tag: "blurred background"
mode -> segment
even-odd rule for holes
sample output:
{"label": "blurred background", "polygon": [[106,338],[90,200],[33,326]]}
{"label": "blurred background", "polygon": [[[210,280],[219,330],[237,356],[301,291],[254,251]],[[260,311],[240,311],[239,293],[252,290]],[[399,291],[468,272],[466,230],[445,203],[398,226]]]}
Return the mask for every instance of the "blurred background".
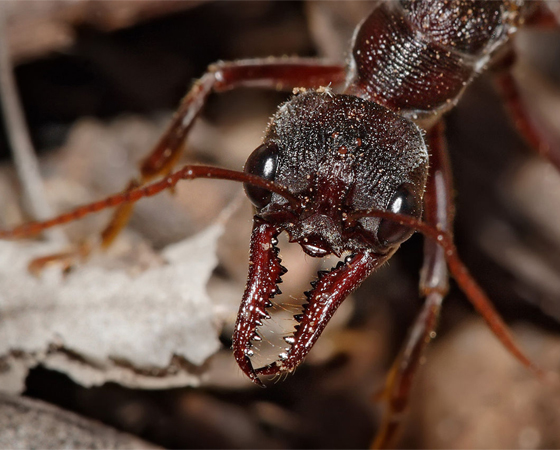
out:
{"label": "blurred background", "polygon": [[[212,61],[283,55],[320,56],[344,62],[352,30],[372,6],[369,2],[295,2],[153,1],[45,1],[2,2],[3,39],[9,50],[11,67],[0,68],[14,71],[32,142],[38,154],[48,202],[58,212],[124,189],[140,162],[163,131],[181,97]],[[169,378],[170,368],[139,367],[127,360],[117,362],[130,382],[101,381],[78,384],[76,373],[53,369],[52,359],[62,354],[85,367],[104,372],[104,365],[68,350],[72,343],[59,344],[50,335],[41,354],[14,346],[2,356],[1,372],[13,372],[15,360],[25,361],[20,389],[1,389],[53,404],[86,418],[83,427],[101,435],[91,418],[160,447],[179,448],[360,448],[367,447],[379,425],[383,406],[373,400],[421,305],[416,286],[422,259],[422,237],[414,235],[387,264],[345,302],[304,364],[294,375],[268,383],[267,389],[256,388],[241,376],[229,349],[235,313],[244,288],[252,211],[246,199],[228,217],[216,251],[218,259],[207,287],[220,349],[198,367],[179,357],[170,362],[192,375],[184,388]],[[514,331],[515,336],[532,360],[549,370],[560,374],[560,175],[528,149],[511,124],[488,75],[477,80],[447,119],[447,134],[456,185],[456,240],[460,255]],[[551,448],[560,446],[560,388],[540,382],[503,349],[452,282],[436,338],[429,349],[417,381],[400,446],[410,448]],[[138,205],[130,226],[108,254],[94,256],[92,264],[137,275],[163,265],[160,250],[207,229],[233,201],[239,203],[241,187],[209,179],[181,184],[175,191]],[[241,169],[248,154],[259,145],[269,118],[287,94],[245,89],[212,97],[193,131],[181,163],[200,162]],[[516,72],[531,108],[560,140],[560,38],[555,31],[523,31],[515,42],[520,54]],[[0,224],[5,228],[32,219],[24,204],[4,128],[0,142]],[[277,314],[295,314],[302,293],[323,263],[302,256],[299,247],[281,243],[282,257],[291,273],[286,276],[286,306]],[[64,228],[68,240],[76,245],[102,228],[109,215],[104,214]],[[71,270],[67,279],[90,270],[86,261]],[[35,416],[22,416],[22,425],[39,430]],[[276,319],[281,329],[290,330],[285,318]],[[20,399],[6,396],[3,407]],[[274,358],[263,349],[260,359]],[[2,320],[9,322],[11,316],[5,309]],[[17,243],[25,256],[27,243]],[[123,439],[118,445],[138,446]],[[193,263],[203,255],[192,254]],[[71,426],[63,420],[57,427]]]}

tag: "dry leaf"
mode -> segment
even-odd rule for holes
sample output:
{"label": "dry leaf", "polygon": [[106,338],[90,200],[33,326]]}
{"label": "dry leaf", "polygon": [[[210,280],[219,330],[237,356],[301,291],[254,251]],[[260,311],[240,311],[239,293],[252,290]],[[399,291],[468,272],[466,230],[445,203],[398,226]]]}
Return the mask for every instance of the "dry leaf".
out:
{"label": "dry leaf", "polygon": [[217,262],[216,252],[217,242],[224,231],[224,224],[216,223],[195,236],[165,248],[161,254],[166,263],[133,276],[123,268],[106,268],[90,263],[63,277],[59,270],[47,270],[40,279],[30,276],[25,267],[32,258],[56,250],[51,244],[0,242],[0,355],[4,356],[7,367],[2,376],[2,386],[14,388],[19,382],[7,379],[14,375],[22,384],[25,371],[13,361],[18,360],[27,368],[40,363],[67,373],[76,381],[87,386],[113,381],[132,387],[166,387],[199,383],[199,377],[187,369],[188,364],[201,365],[220,348],[215,309],[206,291],[206,285]]}

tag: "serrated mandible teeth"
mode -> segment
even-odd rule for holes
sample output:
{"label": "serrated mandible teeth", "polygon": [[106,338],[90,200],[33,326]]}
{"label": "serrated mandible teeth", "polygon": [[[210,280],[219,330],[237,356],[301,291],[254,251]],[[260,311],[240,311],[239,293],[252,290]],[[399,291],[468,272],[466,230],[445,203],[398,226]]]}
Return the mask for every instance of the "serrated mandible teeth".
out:
{"label": "serrated mandible teeth", "polygon": [[270,318],[270,316],[265,310],[260,308],[256,308],[256,312],[263,318],[268,319]]}
{"label": "serrated mandible teeth", "polygon": [[295,337],[293,336],[287,336],[283,337],[284,341],[289,344],[292,345],[295,343]]}

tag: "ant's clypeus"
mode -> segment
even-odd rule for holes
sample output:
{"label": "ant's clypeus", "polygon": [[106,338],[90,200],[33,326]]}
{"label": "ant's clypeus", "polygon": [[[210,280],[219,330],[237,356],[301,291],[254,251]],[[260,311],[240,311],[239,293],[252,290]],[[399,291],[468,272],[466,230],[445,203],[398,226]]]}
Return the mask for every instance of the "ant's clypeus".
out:
{"label": "ant's clypeus", "polygon": [[[378,3],[355,31],[348,64],[340,65],[304,58],[275,58],[221,62],[210,66],[182,101],[165,133],[141,166],[139,179],[132,181],[126,191],[43,222],[31,223],[0,232],[0,238],[13,239],[31,236],[46,229],[110,207],[119,207],[103,235],[103,246],[109,245],[128,221],[132,203],[175,186],[182,179],[215,178],[242,182],[255,210],[251,240],[249,274],[233,335],[233,353],[239,367],[255,384],[262,385],[260,377],[293,371],[304,359],[343,300],[391,256],[417,230],[426,236],[420,286],[425,303],[388,377],[384,392],[387,408],[375,446],[386,447],[394,441],[422,355],[435,329],[443,299],[448,291],[448,270],[504,346],[525,366],[540,376],[544,375],[515,344],[505,324],[458,257],[452,236],[453,213],[451,175],[445,144],[443,118],[475,77],[493,65],[502,95],[525,139],[560,170],[560,149],[547,142],[522,105],[511,69],[514,60],[511,39],[520,25],[548,23],[553,17],[544,4],[522,1],[402,0]],[[280,106],[271,120],[262,143],[249,157],[243,172],[193,164],[171,174],[191,127],[211,94],[249,87],[294,91],[293,97]],[[285,270],[278,256],[277,237],[283,231],[309,255],[319,258],[330,254],[346,257],[332,270],[320,273],[308,293],[303,313],[293,316],[298,323],[293,333],[284,337],[286,347],[270,365],[253,368],[253,342],[261,340],[258,329],[269,316],[268,312]]]}

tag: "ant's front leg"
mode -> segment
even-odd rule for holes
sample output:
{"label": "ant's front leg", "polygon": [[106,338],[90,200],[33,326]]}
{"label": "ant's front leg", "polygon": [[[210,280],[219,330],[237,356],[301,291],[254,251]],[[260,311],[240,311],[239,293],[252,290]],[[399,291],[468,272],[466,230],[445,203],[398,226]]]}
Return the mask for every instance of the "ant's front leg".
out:
{"label": "ant's front leg", "polygon": [[[344,66],[330,64],[309,58],[267,58],[265,59],[253,59],[230,62],[221,62],[211,65],[205,75],[196,82],[189,92],[183,99],[174,115],[168,128],[140,167],[140,176],[138,180],[132,180],[127,187],[128,191],[143,185],[155,178],[168,175],[181,155],[185,140],[196,118],[204,106],[210,94],[214,92],[218,93],[240,88],[261,88],[275,90],[291,90],[296,87],[311,88],[341,84],[345,79],[346,70]],[[133,204],[123,204],[115,212],[111,221],[102,234],[102,247],[108,247],[127,223],[133,209]]]}
{"label": "ant's front leg", "polygon": [[[181,155],[184,143],[196,119],[212,92],[218,93],[240,88],[259,88],[288,91],[297,87],[310,88],[340,84],[345,80],[346,68],[342,65],[331,64],[310,58],[284,58],[253,59],[230,62],[221,62],[211,65],[205,75],[197,81],[181,102],[166,131],[140,166],[140,177],[129,182],[125,192],[131,192],[157,177],[163,177],[172,172],[174,166]],[[109,246],[128,222],[134,207],[133,203],[123,203],[115,211],[110,222],[101,234],[101,245],[105,248]],[[66,252],[37,259],[30,264],[30,270],[37,273],[47,264],[57,261],[62,262],[65,267],[71,267],[73,258],[88,256],[91,245],[83,245],[76,251]]]}
{"label": "ant's front leg", "polygon": [[[425,298],[425,302],[419,315],[410,331],[406,342],[390,370],[381,398],[387,403],[380,429],[371,448],[387,448],[392,446],[398,435],[403,417],[407,409],[411,387],[428,343],[434,337],[442,302],[448,290],[448,272],[443,248],[430,239],[426,239],[424,246],[424,263],[421,271],[420,292]],[[451,195],[452,179],[445,142],[443,122],[439,122],[428,134],[428,142],[431,150],[430,173],[427,184],[424,201],[425,208],[424,215],[425,223],[444,232],[450,232],[454,214]]]}

